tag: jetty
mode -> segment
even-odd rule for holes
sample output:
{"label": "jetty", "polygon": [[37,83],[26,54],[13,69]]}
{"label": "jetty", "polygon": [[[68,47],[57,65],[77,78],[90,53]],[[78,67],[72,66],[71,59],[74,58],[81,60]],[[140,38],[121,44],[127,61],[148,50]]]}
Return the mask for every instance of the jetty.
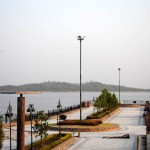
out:
{"label": "jetty", "polygon": [[41,94],[43,92],[39,91],[1,91],[0,94]]}

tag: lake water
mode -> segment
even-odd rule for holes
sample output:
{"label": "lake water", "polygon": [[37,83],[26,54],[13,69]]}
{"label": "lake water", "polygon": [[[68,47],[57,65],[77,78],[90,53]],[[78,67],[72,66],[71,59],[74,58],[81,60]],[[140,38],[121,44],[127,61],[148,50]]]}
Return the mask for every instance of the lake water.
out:
{"label": "lake water", "polygon": [[[47,111],[49,110],[56,109],[59,100],[59,98],[63,107],[79,104],[80,100],[80,96],[79,92],[44,92],[40,94],[24,94],[26,105],[26,110],[29,104],[34,104],[36,111],[43,110]],[[12,95],[10,95],[0,94],[0,114],[5,114],[7,110],[8,104],[9,106],[9,100],[12,107],[13,113],[16,113],[17,111],[17,97],[19,97],[19,95],[10,94]],[[150,92],[121,92],[121,96],[120,98],[122,103],[124,103],[124,100],[132,101],[135,100],[145,101],[150,100]],[[82,101],[92,100],[94,95],[95,98],[96,97],[100,95],[100,92],[82,92]],[[117,96],[118,98],[118,92],[114,92]]]}

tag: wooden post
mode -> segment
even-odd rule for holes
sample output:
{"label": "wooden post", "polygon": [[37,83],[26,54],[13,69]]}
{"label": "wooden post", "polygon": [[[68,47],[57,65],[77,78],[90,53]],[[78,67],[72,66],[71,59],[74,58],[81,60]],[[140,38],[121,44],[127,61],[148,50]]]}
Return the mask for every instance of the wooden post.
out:
{"label": "wooden post", "polygon": [[17,150],[24,150],[25,148],[24,144],[25,142],[24,143],[25,139],[25,135],[24,131],[25,125],[25,97],[21,97],[23,96],[21,93],[19,98],[18,96],[17,103]]}

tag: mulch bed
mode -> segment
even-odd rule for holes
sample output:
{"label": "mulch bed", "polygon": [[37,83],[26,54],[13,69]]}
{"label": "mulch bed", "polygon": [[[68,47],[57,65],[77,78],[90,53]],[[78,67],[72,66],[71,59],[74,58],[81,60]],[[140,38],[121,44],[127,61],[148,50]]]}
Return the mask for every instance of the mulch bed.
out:
{"label": "mulch bed", "polygon": [[[86,127],[88,128],[82,127],[77,127],[72,125],[72,127],[68,127],[64,126],[66,127],[61,126],[61,131],[76,132],[99,132],[110,131],[119,130],[120,129],[119,125],[115,124],[111,125],[113,126],[103,127],[92,127],[94,126],[90,127]],[[59,130],[59,127],[57,126],[52,126],[51,125],[50,130],[57,131]]]}

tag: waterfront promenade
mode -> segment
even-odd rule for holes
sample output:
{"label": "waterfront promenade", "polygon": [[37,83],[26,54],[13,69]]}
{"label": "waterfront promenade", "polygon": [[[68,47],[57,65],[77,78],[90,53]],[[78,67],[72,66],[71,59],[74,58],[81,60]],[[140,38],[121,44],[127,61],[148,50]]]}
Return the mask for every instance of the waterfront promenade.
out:
{"label": "waterfront promenade", "polygon": [[[106,132],[86,132],[80,133],[80,138],[78,138],[77,142],[68,149],[69,150],[136,150],[137,148],[137,136],[140,135],[145,135],[146,133],[146,131],[144,123],[144,118],[142,117],[143,111],[142,112],[143,108],[141,107],[134,107],[132,108],[128,107],[124,107],[126,108],[121,108],[121,110],[115,115],[111,117],[106,121],[104,122],[109,122],[119,124],[121,129],[116,131]],[[104,137],[108,137],[121,136],[126,134],[129,134],[130,138],[129,139],[111,138],[102,138]]]}
{"label": "waterfront promenade", "polygon": [[[143,112],[143,108],[141,107],[134,107],[132,108],[128,107],[124,107],[115,115],[111,117],[107,120],[104,122],[107,122],[116,123],[120,125],[121,129],[116,131],[106,132],[84,132],[80,133],[80,137],[77,138],[77,142],[72,145],[68,150],[100,150],[98,149],[105,150],[110,150],[108,149],[115,150],[135,150],[137,141],[136,140],[138,135],[145,135],[146,131],[144,123],[144,119],[142,116]],[[30,125],[26,125],[25,128],[25,133],[26,137],[25,142],[26,144],[30,144]],[[115,136],[121,136],[125,134],[129,134],[130,135],[130,139],[110,139],[102,138],[105,136],[110,136],[108,137]],[[90,108],[84,109],[82,111],[82,118],[85,119],[87,115],[92,113],[93,111],[93,107],[88,107]],[[16,146],[16,127],[12,127],[13,134],[12,138],[13,138],[12,142],[12,146],[15,150]],[[68,120],[69,119],[79,119],[79,110],[75,112],[67,115]],[[9,136],[8,139],[4,141],[4,145],[3,150],[5,150],[9,149]],[[56,119],[51,119],[50,118],[49,123],[56,123]],[[48,134],[58,133],[58,131],[49,131]],[[5,129],[6,133],[6,134],[10,131],[7,129]],[[72,134],[76,135],[79,133],[73,133]],[[38,140],[36,139],[34,138],[34,140]]]}

